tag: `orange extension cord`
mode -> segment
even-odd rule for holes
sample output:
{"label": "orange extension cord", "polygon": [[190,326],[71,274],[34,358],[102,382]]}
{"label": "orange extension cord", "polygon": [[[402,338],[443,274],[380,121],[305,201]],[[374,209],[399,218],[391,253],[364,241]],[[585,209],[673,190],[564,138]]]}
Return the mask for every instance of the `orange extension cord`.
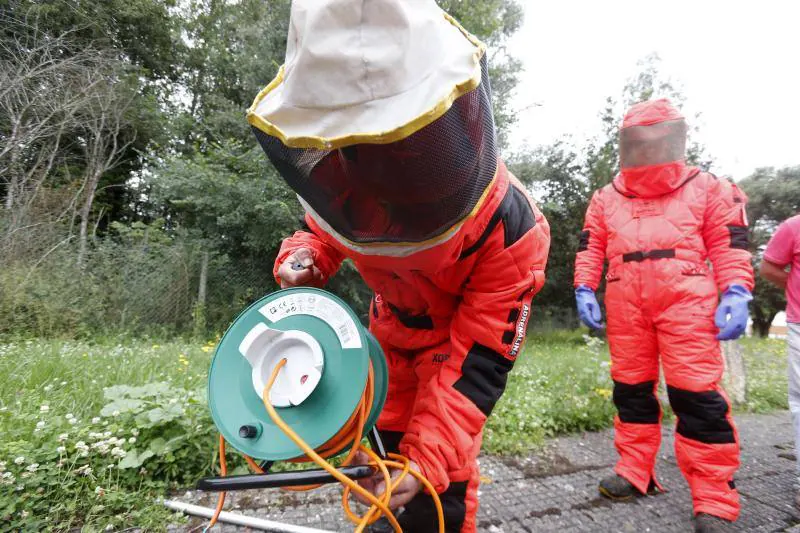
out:
{"label": "orange extension cord", "polygon": [[[387,518],[396,532],[402,532],[401,528],[394,515],[388,506],[392,493],[405,477],[410,474],[417,478],[427,489],[433,498],[437,513],[440,533],[444,533],[444,520],[442,506],[438,495],[429,481],[422,475],[410,469],[409,460],[401,455],[388,453],[389,460],[384,460],[368,448],[361,445],[365,425],[374,397],[374,373],[371,363],[364,393],[356,409],[342,429],[316,451],[300,438],[280,417],[269,401],[269,393],[281,369],[287,362],[283,358],[275,368],[264,390],[262,398],[265,407],[272,421],[306,454],[290,461],[293,462],[314,462],[329,473],[344,485],[342,505],[348,519],[357,526],[355,531],[359,533],[383,516]],[[348,446],[352,446],[341,466],[348,466],[358,451],[364,452],[370,459],[370,465],[376,466],[383,476],[387,490],[379,496],[374,495],[359,485],[330,464],[327,459],[338,454]],[[350,508],[349,497],[352,490],[358,493],[372,504],[368,511],[362,516],[355,515]],[[220,434],[219,441],[220,470],[223,477],[227,475],[224,438]],[[206,528],[206,531],[215,525],[222,510],[226,493],[221,491],[214,515]],[[264,472],[250,456],[243,456],[251,468],[258,473]],[[319,484],[305,486],[286,487],[286,490],[302,491],[319,487]],[[392,483],[389,468],[401,469],[401,473]]]}

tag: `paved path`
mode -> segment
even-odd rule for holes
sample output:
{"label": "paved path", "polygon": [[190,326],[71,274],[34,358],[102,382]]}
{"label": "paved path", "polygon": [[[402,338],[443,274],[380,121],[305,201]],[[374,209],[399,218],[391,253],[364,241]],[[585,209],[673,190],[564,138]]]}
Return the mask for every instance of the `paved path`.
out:
{"label": "paved path", "polygon": [[[483,482],[480,492],[479,530],[491,532],[595,532],[681,532],[692,531],[690,494],[677,466],[672,445],[672,429],[666,427],[657,472],[668,493],[624,503],[614,503],[597,496],[597,478],[609,473],[616,459],[611,431],[584,434],[554,439],[541,452],[522,458],[481,457]],[[754,532],[800,531],[800,517],[793,508],[793,461],[779,455],[792,454],[791,420],[787,411],[768,415],[741,415],[736,417],[742,441],[742,466],[736,478],[742,499],[743,512],[732,530]],[[340,489],[330,486],[310,493],[295,494],[275,490],[240,492],[232,496],[226,509],[281,522],[343,532],[354,530],[340,509]],[[213,499],[196,492],[181,495],[178,500],[213,506]],[[211,530],[224,533],[247,531],[234,526],[221,526]],[[189,525],[170,529],[174,531],[188,531],[200,525],[201,521],[193,520]]]}

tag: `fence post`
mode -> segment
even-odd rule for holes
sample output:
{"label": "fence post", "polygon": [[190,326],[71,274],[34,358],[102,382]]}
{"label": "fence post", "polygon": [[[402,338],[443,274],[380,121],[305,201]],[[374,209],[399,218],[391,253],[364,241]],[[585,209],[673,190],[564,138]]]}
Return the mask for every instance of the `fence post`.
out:
{"label": "fence post", "polygon": [[208,251],[203,251],[201,258],[201,265],[197,300],[193,310],[194,330],[195,336],[203,336],[206,332],[206,305],[207,283],[209,256]]}

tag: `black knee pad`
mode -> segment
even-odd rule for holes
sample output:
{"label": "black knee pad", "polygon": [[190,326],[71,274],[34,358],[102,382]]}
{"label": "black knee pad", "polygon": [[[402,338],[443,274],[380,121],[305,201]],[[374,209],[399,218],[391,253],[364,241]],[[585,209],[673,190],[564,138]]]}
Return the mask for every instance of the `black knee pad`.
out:
{"label": "black knee pad", "polygon": [[676,432],[686,438],[709,444],[724,444],[736,442],[733,428],[727,417],[729,407],[723,396],[717,391],[694,392],[667,386],[671,406],[678,419]]}
{"label": "black knee pad", "polygon": [[619,417],[622,422],[638,424],[659,424],[660,410],[660,405],[654,393],[655,381],[651,381],[635,384],[627,384],[614,381],[613,401],[617,408]]}

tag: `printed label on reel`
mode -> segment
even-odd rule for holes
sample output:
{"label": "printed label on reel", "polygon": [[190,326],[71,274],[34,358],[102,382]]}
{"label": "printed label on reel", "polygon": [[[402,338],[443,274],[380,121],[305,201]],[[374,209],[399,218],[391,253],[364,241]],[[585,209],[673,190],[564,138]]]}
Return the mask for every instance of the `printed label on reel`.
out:
{"label": "printed label on reel", "polygon": [[298,315],[308,315],[316,317],[325,322],[331,327],[337,336],[343,349],[361,348],[362,344],[356,323],[345,309],[339,304],[326,296],[316,293],[294,293],[279,298],[261,307],[258,311],[273,323],[289,316]]}

